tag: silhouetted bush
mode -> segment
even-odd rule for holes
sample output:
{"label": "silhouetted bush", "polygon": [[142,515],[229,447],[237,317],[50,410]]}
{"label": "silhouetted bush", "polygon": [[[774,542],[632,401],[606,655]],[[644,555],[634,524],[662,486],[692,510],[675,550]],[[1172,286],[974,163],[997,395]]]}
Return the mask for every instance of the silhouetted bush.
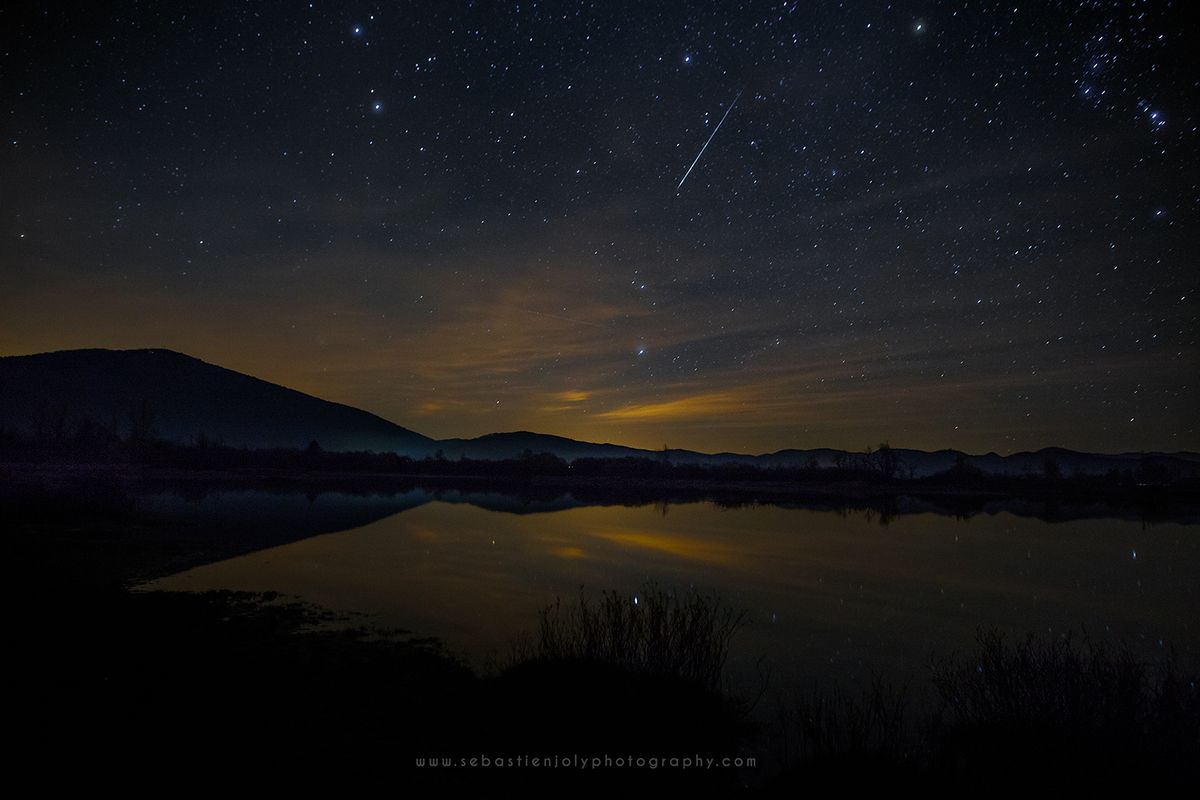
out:
{"label": "silhouetted bush", "polygon": [[691,592],[682,596],[648,584],[633,597],[605,591],[598,602],[592,602],[582,592],[575,604],[563,604],[561,599],[541,610],[537,634],[518,653],[519,660],[597,662],[641,674],[679,678],[709,690],[720,690],[731,639],[746,623],[746,613],[724,605],[717,597]]}
{"label": "silhouetted bush", "polygon": [[906,704],[903,694],[877,676],[860,698],[850,695],[838,686],[826,691],[813,689],[797,698],[793,707],[784,711],[784,723],[787,734],[795,737],[792,757],[806,763],[848,759],[888,763],[900,763],[906,759],[908,743],[905,737]]}
{"label": "silhouetted bush", "polygon": [[994,630],[979,633],[977,652],[968,657],[953,657],[936,661],[932,679],[942,701],[934,731],[942,758],[955,763],[995,762],[998,751],[1047,768],[1097,770],[1110,768],[1184,766],[1182,759],[1200,757],[1200,698],[1194,681],[1180,677],[1172,652],[1150,665],[1140,660],[1127,647],[1106,645],[1085,637],[1078,645],[1073,637],[1046,640],[1031,636],[1012,644]]}
{"label": "silhouetted bush", "polygon": [[930,676],[939,701],[920,724],[908,724],[914,716],[904,693],[877,679],[857,698],[837,689],[812,691],[781,710],[783,759],[789,768],[779,783],[840,783],[852,776],[880,781],[903,777],[932,781],[975,780],[986,774],[990,783],[1033,785],[1044,779],[1090,785],[1137,781],[1185,784],[1200,778],[1200,699],[1195,678],[1180,675],[1173,652],[1148,663],[1137,658],[1128,647],[1069,637],[1048,639],[1031,636],[1012,644],[995,630],[981,630],[973,653],[937,657]]}
{"label": "silhouetted bush", "polygon": [[781,706],[776,744],[781,750],[782,772],[776,782],[781,785],[794,784],[807,790],[844,787],[848,784],[884,785],[914,774],[919,764],[920,743],[912,738],[906,725],[910,712],[905,694],[875,675],[869,687],[857,695],[849,693],[837,684],[828,689],[813,688],[794,696],[792,701]]}

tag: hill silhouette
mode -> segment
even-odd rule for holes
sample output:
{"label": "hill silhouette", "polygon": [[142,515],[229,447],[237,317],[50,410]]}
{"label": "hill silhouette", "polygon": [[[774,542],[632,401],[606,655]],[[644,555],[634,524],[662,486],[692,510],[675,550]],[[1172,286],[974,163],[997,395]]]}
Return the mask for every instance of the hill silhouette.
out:
{"label": "hill silhouette", "polygon": [[430,451],[433,440],[362,410],[324,400],[168,350],[156,349],[119,351],[90,349],[0,358],[0,425],[20,436],[47,438],[75,436],[83,429],[108,432],[122,438],[153,438],[188,444],[202,437],[236,447],[263,448],[303,448],[316,438],[325,449],[390,451],[421,457]]}
{"label": "hill silhouette", "polygon": [[179,444],[218,443],[234,448],[299,450],[316,441],[323,451],[392,453],[414,459],[499,461],[546,453],[570,463],[582,459],[650,459],[679,466],[744,467],[885,473],[886,478],[920,479],[945,474],[1056,478],[1138,472],[1168,480],[1200,478],[1200,455],[1192,452],[1099,454],[1053,448],[1003,455],[992,453],[973,455],[949,449],[932,452],[883,446],[876,452],[852,452],[826,448],[781,450],[767,454],[707,453],[679,449],[649,450],[608,443],[595,443],[526,431],[490,433],[476,438],[433,439],[360,409],[328,401],[165,349],[125,350],[86,349],[0,358],[0,433],[16,439],[59,442],[103,439],[161,441]]}

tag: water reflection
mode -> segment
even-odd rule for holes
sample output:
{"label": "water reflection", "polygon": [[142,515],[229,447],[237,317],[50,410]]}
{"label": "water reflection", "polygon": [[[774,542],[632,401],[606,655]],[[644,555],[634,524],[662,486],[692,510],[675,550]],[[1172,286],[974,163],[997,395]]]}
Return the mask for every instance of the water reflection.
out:
{"label": "water reflection", "polygon": [[1005,512],[962,519],[931,513],[902,514],[882,526],[872,513],[755,506],[731,509],[704,502],[678,505],[586,506],[567,501],[544,501],[535,508],[504,495],[412,492],[392,497],[211,495],[195,505],[198,520],[248,519],[247,507],[293,503],[313,534],[347,508],[357,515],[346,531],[316,535],[182,571],[147,585],[170,590],[222,589],[283,592],[337,610],[367,613],[376,623],[435,636],[476,661],[490,654],[503,655],[517,633],[534,625],[538,609],[558,596],[573,596],[581,587],[635,592],[645,581],[715,592],[750,613],[752,623],[736,643],[733,672],[748,678],[762,655],[777,685],[808,677],[862,681],[872,667],[899,681],[921,677],[930,653],[970,648],[977,626],[1054,634],[1084,628],[1098,635],[1120,637],[1148,651],[1174,646],[1185,663],[1195,664],[1200,642],[1192,620],[1200,598],[1200,526],[1171,522],[1149,526],[1123,519],[1083,519],[1053,524]]}

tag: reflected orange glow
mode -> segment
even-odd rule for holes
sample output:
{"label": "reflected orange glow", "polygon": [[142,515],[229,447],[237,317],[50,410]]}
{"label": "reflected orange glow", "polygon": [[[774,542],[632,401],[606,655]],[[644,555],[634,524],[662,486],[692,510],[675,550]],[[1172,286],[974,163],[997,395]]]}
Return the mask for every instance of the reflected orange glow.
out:
{"label": "reflected orange glow", "polygon": [[744,559],[732,544],[711,541],[694,536],[663,532],[656,533],[634,530],[617,530],[613,531],[593,533],[594,537],[624,546],[645,549],[667,554],[690,561],[730,567],[743,563]]}
{"label": "reflected orange glow", "polygon": [[[842,675],[846,665],[881,658],[880,646],[903,649],[914,668],[925,669],[931,642],[968,646],[981,619],[1017,629],[1044,630],[1068,618],[1137,637],[1149,619],[1187,621],[1196,602],[1195,572],[1200,546],[1180,528],[1149,530],[1127,520],[1087,520],[1056,523],[1051,537],[1047,523],[1008,514],[984,515],[965,521],[938,515],[902,515],[885,528],[866,515],[788,509],[766,506],[724,511],[707,504],[672,505],[665,516],[655,507],[598,506],[520,515],[491,512],[466,504],[434,502],[383,518],[358,529],[316,537],[203,566],[146,584],[146,589],[276,591],[333,609],[367,613],[383,624],[441,637],[460,653],[507,652],[515,636],[536,626],[539,610],[559,597],[569,602],[583,589],[634,591],[649,578],[668,588],[711,590],[754,615],[742,643],[751,662],[769,651],[779,658],[809,659],[795,674],[811,675],[828,668]],[[1164,557],[1130,561],[1129,547],[1150,551],[1152,541]],[[1167,637],[1185,643],[1195,638],[1176,624]],[[309,498],[297,497],[297,513],[307,513]]]}

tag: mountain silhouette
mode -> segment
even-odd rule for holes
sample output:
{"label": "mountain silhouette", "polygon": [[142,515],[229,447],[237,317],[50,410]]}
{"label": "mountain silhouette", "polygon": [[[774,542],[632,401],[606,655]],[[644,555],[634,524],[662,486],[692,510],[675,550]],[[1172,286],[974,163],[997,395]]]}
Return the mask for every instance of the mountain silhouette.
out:
{"label": "mountain silhouette", "polygon": [[0,358],[0,424],[21,435],[76,430],[82,424],[101,426],[120,436],[143,435],[189,444],[202,437],[231,446],[257,448],[304,448],[314,440],[327,450],[376,450],[423,456],[431,450],[432,440],[367,412],[314,397],[169,350],[155,349],[118,351],[89,349]]}
{"label": "mountain silhouette", "polygon": [[[165,349],[123,350],[87,349],[0,358],[0,428],[24,437],[62,439],[83,428],[104,430],[122,438],[156,438],[187,444],[203,439],[239,448],[305,448],[315,440],[323,450],[392,452],[418,459],[440,454],[445,459],[499,460],[547,452],[570,462],[582,458],[654,458],[682,464],[872,469],[876,462],[868,455],[827,448],[785,449],[766,454],[706,453],[680,449],[648,450],[607,443],[594,443],[527,431],[492,433],[475,438],[435,440],[360,409],[327,401]],[[1055,448],[1010,454],[971,455],[948,449],[933,452],[898,448],[890,450],[897,477],[918,478],[965,468],[993,475],[1097,475],[1149,465],[1178,476],[1200,476],[1200,455],[1191,452],[1098,454]]]}
{"label": "mountain silhouette", "polygon": [[461,457],[476,459],[496,460],[518,456],[527,451],[534,453],[550,453],[569,461],[581,458],[611,458],[656,456],[660,453],[615,444],[583,442],[559,436],[523,431],[487,434],[473,439],[450,439],[438,441],[438,445],[446,458],[453,459]]}

